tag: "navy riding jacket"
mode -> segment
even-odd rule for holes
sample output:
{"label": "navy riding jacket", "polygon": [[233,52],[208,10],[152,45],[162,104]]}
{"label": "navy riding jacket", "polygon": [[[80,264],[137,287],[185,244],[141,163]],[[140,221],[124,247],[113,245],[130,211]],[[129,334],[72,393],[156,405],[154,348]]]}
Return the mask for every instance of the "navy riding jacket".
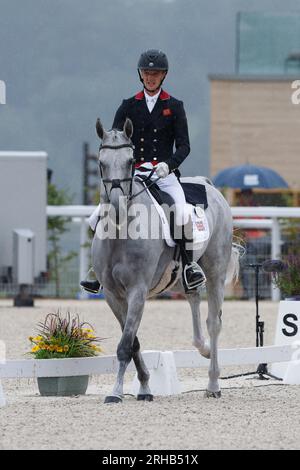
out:
{"label": "navy riding jacket", "polygon": [[142,163],[151,161],[154,164],[161,162],[167,162],[170,171],[177,169],[188,155],[190,151],[190,147],[187,120],[182,100],[178,100],[171,96],[166,92],[162,90],[151,113],[149,112],[143,91],[139,92],[135,96],[123,101],[116,113],[112,127],[116,129],[122,130],[126,117],[130,118],[133,124],[133,132],[132,141],[135,147],[135,158],[138,165]]}

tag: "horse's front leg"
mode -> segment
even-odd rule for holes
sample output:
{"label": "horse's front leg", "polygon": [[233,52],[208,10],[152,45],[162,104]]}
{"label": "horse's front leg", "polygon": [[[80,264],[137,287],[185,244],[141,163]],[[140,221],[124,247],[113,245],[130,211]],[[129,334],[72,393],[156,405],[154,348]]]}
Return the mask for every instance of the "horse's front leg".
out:
{"label": "horse's front leg", "polygon": [[[119,364],[116,382],[111,395],[107,396],[104,403],[122,402],[123,392],[124,376],[128,365],[133,357],[137,366],[141,359],[138,353],[139,351],[139,344],[136,335],[142,317],[147,291],[142,286],[137,286],[128,292],[127,302],[128,306],[127,314],[121,339],[117,349],[117,355]],[[146,375],[143,379],[147,381]]]}

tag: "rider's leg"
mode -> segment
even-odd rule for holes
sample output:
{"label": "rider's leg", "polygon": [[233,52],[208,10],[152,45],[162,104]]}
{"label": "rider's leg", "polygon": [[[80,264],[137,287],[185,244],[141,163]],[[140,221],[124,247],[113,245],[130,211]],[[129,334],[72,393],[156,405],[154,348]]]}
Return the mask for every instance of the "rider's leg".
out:
{"label": "rider's leg", "polygon": [[[81,281],[80,284],[81,287],[88,292],[93,293],[98,293],[99,291],[102,287],[97,279],[95,280],[91,280],[88,279]],[[92,272],[94,272],[92,267],[89,271],[89,273]]]}
{"label": "rider's leg", "polygon": [[196,288],[204,285],[206,281],[206,277],[204,272],[197,262],[193,258],[193,250],[192,245],[193,237],[192,233],[193,229],[192,220],[189,220],[188,223],[181,227],[182,234],[179,233],[179,237],[175,240],[180,247],[181,254],[183,265],[183,282],[186,293]]}
{"label": "rider's leg", "polygon": [[[100,289],[101,285],[97,279],[93,280],[89,280],[88,278],[80,282],[80,286],[85,290],[91,293],[98,293]],[[91,229],[95,232],[99,219],[100,209],[100,203],[89,218],[89,224]],[[92,272],[94,272],[92,268],[88,271],[87,277]]]}
{"label": "rider's leg", "polygon": [[183,274],[185,287],[187,291],[204,284],[206,279],[204,272],[198,264],[193,261],[193,253],[192,244],[193,238],[192,231],[192,222],[186,209],[186,202],[184,192],[178,180],[175,175],[172,173],[165,178],[158,180],[157,184],[161,189],[169,194],[175,200],[175,223],[177,227],[175,227],[175,240],[180,247],[183,265]]}

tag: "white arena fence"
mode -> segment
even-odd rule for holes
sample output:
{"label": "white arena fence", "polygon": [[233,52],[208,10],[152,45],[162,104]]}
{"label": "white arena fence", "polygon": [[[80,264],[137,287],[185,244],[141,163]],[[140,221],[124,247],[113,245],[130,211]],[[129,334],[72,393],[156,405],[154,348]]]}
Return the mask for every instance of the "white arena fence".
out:
{"label": "white arena fence", "polygon": [[[87,358],[50,359],[40,360],[9,360],[0,362],[0,407],[5,405],[5,394],[1,385],[1,379],[18,379],[44,377],[54,377],[88,375],[115,374],[118,366],[117,357],[113,355]],[[146,364],[150,371],[150,386],[154,395],[172,395],[180,393],[180,386],[177,376],[177,368],[197,368],[208,367],[209,360],[201,356],[197,350],[179,350],[177,351],[144,351],[142,354]],[[295,350],[291,344],[284,346],[269,346],[257,348],[220,349],[218,354],[220,366],[238,366],[250,364],[288,362],[292,360]],[[133,393],[137,393],[137,379],[135,378],[132,388]],[[128,367],[128,371],[136,371],[132,360]]]}
{"label": "white arena fence", "polygon": [[[241,261],[241,267],[240,282],[242,286],[244,298],[252,299],[254,295],[255,275],[253,269],[246,267],[250,263],[259,263],[269,258],[280,258],[285,242],[282,238],[282,219],[291,219],[300,218],[300,208],[278,207],[233,207],[232,212],[235,227],[244,230],[256,229],[265,231],[266,236],[255,240],[247,245],[247,253]],[[78,252],[78,256],[65,266],[61,274],[61,284],[60,293],[61,297],[71,297],[88,298],[79,288],[79,281],[84,279],[90,266],[90,247],[91,241],[88,235],[88,218],[96,206],[71,206],[47,206],[47,217],[56,216],[68,217],[72,221],[70,225],[71,231],[63,236],[63,244],[65,251],[74,250]],[[260,297],[275,300],[280,300],[280,292],[272,286],[268,275],[261,273],[260,286]],[[43,297],[55,297],[55,282],[47,280],[43,281],[39,279],[35,286],[35,292]],[[3,282],[4,277],[0,271],[0,292],[2,296],[13,296],[19,288],[8,281]]]}
{"label": "white arena fence", "polygon": [[[0,378],[28,378],[70,376],[91,374],[89,375],[112,374],[117,373],[118,363],[116,355],[102,356],[83,358],[47,359],[8,360],[4,362],[0,363]],[[292,345],[278,346],[274,346],[255,347],[250,348],[220,349],[218,353],[220,367],[229,366],[238,366],[250,364],[286,362],[290,361],[295,350]],[[208,367],[210,360],[205,358],[196,350],[178,350],[176,351],[165,351],[174,355],[176,368],[199,368]],[[165,352],[159,351],[144,351],[142,354],[147,367],[151,370],[158,369],[161,362],[161,359]],[[132,371],[136,370],[132,360],[127,370]]]}

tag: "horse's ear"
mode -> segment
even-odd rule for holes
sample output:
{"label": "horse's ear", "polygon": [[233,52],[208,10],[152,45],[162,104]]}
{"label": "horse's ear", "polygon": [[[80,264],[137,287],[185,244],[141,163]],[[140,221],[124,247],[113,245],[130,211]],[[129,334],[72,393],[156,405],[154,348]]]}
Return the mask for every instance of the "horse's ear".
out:
{"label": "horse's ear", "polygon": [[101,122],[99,118],[98,118],[96,122],[96,130],[98,137],[102,140],[103,140],[105,133],[105,131]]}
{"label": "horse's ear", "polygon": [[124,124],[123,131],[126,137],[129,139],[132,137],[133,131],[133,126],[132,121],[128,118],[126,118],[126,120]]}

